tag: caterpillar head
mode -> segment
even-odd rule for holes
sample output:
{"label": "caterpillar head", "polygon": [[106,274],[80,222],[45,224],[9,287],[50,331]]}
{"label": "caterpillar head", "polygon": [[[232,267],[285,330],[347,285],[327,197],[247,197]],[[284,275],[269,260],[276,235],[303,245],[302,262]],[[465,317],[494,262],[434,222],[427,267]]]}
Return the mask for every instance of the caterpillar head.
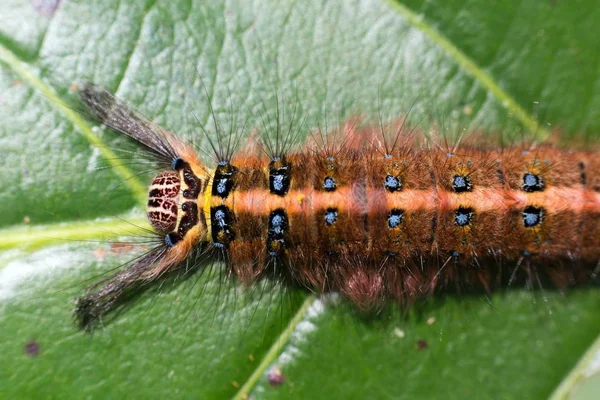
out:
{"label": "caterpillar head", "polygon": [[206,236],[207,228],[202,206],[203,202],[203,195],[207,185],[208,177],[205,172],[204,168],[194,168],[194,164],[189,163],[180,158],[173,160],[173,170],[159,173],[153,180],[149,189],[147,214],[150,224],[160,233],[165,235],[165,243],[170,249],[182,242],[188,244],[184,247],[190,247]]}
{"label": "caterpillar head", "polygon": [[176,230],[181,199],[181,181],[179,173],[175,171],[166,171],[158,174],[153,180],[149,189],[147,214],[149,221],[153,228],[162,233],[166,234]]}

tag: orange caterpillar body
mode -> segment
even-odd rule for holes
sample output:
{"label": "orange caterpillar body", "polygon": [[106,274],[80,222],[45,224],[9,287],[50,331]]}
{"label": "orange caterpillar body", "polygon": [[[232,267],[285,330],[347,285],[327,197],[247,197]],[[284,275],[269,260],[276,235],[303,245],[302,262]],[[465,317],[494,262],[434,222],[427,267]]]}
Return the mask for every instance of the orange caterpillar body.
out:
{"label": "orange caterpillar body", "polygon": [[98,120],[140,142],[167,166],[149,186],[148,219],[164,240],[158,247],[106,282],[99,290],[95,284],[79,301],[76,315],[86,328],[116,305],[128,291],[143,282],[157,278],[196,254],[223,259],[232,273],[245,284],[269,275],[319,293],[337,290],[362,309],[370,309],[391,298],[405,304],[447,287],[470,291],[487,290],[517,280],[536,281],[549,280],[560,286],[588,282],[600,259],[600,155],[591,152],[562,150],[551,146],[496,149],[466,145],[450,151],[416,146],[408,141],[390,147],[378,145],[378,130],[348,128],[339,147],[313,145],[296,152],[279,151],[266,156],[247,154],[220,158],[216,169],[210,170],[200,162],[193,148],[135,113],[101,89],[85,87],[81,97]]}

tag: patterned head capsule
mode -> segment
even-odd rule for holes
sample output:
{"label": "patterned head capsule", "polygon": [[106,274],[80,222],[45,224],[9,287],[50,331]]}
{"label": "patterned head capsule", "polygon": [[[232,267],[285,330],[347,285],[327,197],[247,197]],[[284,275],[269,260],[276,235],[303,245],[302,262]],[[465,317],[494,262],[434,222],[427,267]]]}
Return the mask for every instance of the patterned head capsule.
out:
{"label": "patterned head capsule", "polygon": [[180,189],[181,185],[179,173],[174,171],[167,171],[157,175],[152,182],[149,189],[147,215],[150,223],[158,232],[167,233],[173,231],[177,226],[178,207],[180,196]]}

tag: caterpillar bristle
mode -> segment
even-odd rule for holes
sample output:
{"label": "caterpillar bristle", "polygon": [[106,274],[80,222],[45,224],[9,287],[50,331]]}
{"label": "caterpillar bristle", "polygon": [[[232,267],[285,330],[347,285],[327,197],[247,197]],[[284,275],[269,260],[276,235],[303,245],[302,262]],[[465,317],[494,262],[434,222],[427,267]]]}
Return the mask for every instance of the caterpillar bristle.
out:
{"label": "caterpillar bristle", "polygon": [[145,254],[128,264],[125,269],[121,270],[111,277],[95,283],[88,287],[85,294],[77,299],[74,314],[76,322],[80,328],[89,331],[93,330],[98,322],[108,313],[120,305],[127,297],[132,295],[140,286],[149,281],[148,272],[162,262],[166,253],[164,246],[156,246]]}

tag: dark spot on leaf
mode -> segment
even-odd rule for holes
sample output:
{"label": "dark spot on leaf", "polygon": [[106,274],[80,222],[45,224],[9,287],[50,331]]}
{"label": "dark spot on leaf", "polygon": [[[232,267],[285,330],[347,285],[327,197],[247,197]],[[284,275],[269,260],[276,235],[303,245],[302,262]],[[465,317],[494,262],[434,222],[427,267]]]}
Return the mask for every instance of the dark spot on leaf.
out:
{"label": "dark spot on leaf", "polygon": [[269,384],[273,387],[277,387],[285,382],[285,377],[282,372],[279,368],[275,367],[275,368],[271,369],[268,374],[268,380]]}
{"label": "dark spot on leaf", "polygon": [[417,350],[420,351],[421,351],[428,348],[428,342],[425,340],[419,339],[416,344],[417,346]]}
{"label": "dark spot on leaf", "polygon": [[31,357],[35,357],[39,355],[40,347],[39,343],[33,340],[25,344],[24,349],[26,354]]}

